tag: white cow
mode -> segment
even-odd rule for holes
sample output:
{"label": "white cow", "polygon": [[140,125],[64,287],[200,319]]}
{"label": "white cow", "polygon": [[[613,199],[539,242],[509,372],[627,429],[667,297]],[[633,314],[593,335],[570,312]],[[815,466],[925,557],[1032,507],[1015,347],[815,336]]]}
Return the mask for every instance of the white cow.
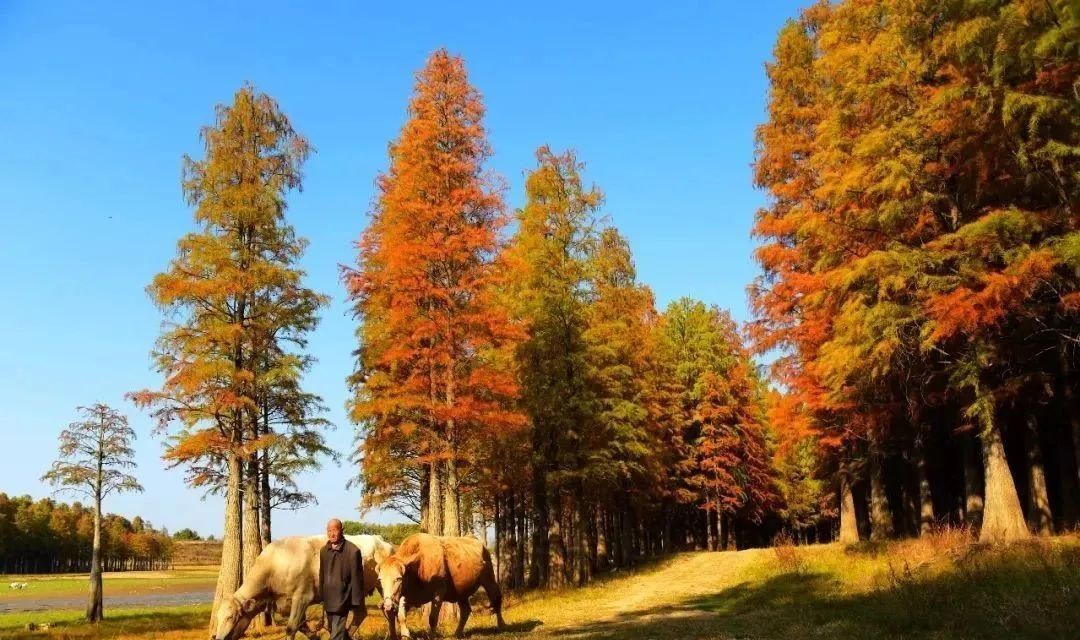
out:
{"label": "white cow", "polygon": [[[274,601],[278,611],[290,611],[286,629],[286,638],[292,640],[298,630],[310,636],[313,632],[307,628],[306,613],[308,606],[322,602],[319,592],[319,554],[327,539],[325,535],[303,537],[286,537],[272,542],[263,549],[250,573],[232,596],[222,601],[218,608],[214,625],[213,640],[236,640],[242,637],[251,620],[265,609],[269,602]],[[380,562],[393,553],[393,546],[378,535],[344,536],[359,548],[363,559],[364,579],[364,596],[370,595],[379,586],[377,568]],[[366,606],[353,610],[353,627],[357,626],[366,614]]]}

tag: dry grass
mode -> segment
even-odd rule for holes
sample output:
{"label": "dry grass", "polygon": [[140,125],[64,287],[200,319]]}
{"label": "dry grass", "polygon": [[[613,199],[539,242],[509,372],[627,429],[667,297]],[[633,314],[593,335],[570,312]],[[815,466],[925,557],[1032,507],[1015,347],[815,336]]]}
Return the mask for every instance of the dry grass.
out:
{"label": "dry grass", "polygon": [[798,547],[796,546],[795,541],[789,534],[783,532],[775,537],[773,543],[773,550],[779,570],[784,573],[790,573],[801,574],[805,572],[806,568],[806,563]]}

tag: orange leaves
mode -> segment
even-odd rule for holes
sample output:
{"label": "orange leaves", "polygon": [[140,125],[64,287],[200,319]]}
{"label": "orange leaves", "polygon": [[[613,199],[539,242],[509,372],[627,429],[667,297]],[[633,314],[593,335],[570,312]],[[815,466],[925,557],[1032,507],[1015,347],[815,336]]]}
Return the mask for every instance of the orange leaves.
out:
{"label": "orange leaves", "polygon": [[390,167],[378,180],[378,194],[370,224],[359,241],[357,266],[343,271],[343,279],[361,324],[357,380],[351,411],[354,419],[364,420],[363,469],[370,504],[379,504],[399,489],[399,470],[390,467],[414,468],[431,461],[430,455],[438,451],[439,459],[469,462],[480,443],[521,426],[521,417],[508,407],[517,390],[506,353],[520,333],[494,295],[504,276],[494,258],[499,250],[498,233],[508,221],[497,185],[482,169],[490,151],[483,125],[484,108],[478,92],[469,84],[463,61],[442,49],[433,53],[417,76],[406,122],[390,151]]}
{"label": "orange leaves", "polygon": [[[749,288],[755,319],[750,332],[758,351],[781,350],[773,371],[789,390],[790,402],[812,420],[821,444],[831,445],[906,421],[894,398],[899,389],[917,388],[937,403],[971,403],[971,386],[1006,376],[1027,376],[1019,362],[1032,363],[1058,346],[1056,333],[1075,337],[1080,243],[1075,242],[1077,186],[1075,171],[1077,104],[1068,91],[1077,66],[1069,30],[1046,2],[1024,2],[985,6],[958,5],[932,17],[918,4],[871,1],[820,3],[781,31],[768,70],[770,85],[768,120],[758,128],[754,181],[770,195],[768,206],[756,215],[754,234],[763,244],[754,252],[765,273]],[[1010,394],[1017,385],[1003,382],[984,392]],[[777,419],[797,425],[797,417],[778,409]]]}
{"label": "orange leaves", "polygon": [[[156,304],[169,315],[154,351],[156,369],[165,377],[160,389],[129,394],[139,406],[152,409],[162,432],[171,433],[165,459],[189,467],[188,481],[201,485],[224,480],[223,458],[231,456],[249,459],[258,452],[275,447],[274,461],[292,470],[303,468],[302,456],[326,451],[320,437],[312,429],[324,423],[312,414],[321,409],[321,399],[303,392],[298,383],[312,359],[289,349],[318,323],[317,312],[329,299],[302,286],[303,273],[297,265],[306,244],[284,220],[286,192],[302,185],[302,165],[312,150],[271,98],[247,84],[236,93],[231,104],[217,106],[215,124],[204,128],[205,157],[200,160],[186,159],[182,185],[199,229],[179,239],[176,256],[165,271],[156,275],[147,290]],[[273,430],[294,429],[298,439],[285,446]]]}
{"label": "orange leaves", "polygon": [[207,456],[219,452],[227,451],[232,445],[231,439],[220,430],[215,427],[194,430],[186,433],[174,443],[167,447],[163,459],[177,463],[183,463],[202,460]]}
{"label": "orange leaves", "polygon": [[928,316],[934,325],[929,339],[932,343],[945,340],[960,334],[971,336],[995,326],[1008,316],[1023,310],[1023,306],[1038,287],[1052,274],[1057,262],[1050,250],[1038,250],[1030,253],[1018,262],[1002,272],[992,272],[979,277],[979,287],[962,286],[946,293],[931,296],[927,302]]}

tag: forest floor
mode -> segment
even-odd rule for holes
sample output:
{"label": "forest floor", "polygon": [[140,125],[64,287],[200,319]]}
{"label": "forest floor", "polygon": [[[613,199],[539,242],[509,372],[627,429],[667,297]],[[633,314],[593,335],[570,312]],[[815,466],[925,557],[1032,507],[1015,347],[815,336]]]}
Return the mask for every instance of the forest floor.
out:
{"label": "forest floor", "polygon": [[[615,572],[582,589],[508,596],[505,614],[509,629],[499,635],[488,609],[476,606],[467,631],[473,638],[493,636],[507,640],[741,639],[842,638],[879,639],[1054,639],[1076,637],[1080,624],[1080,537],[1064,536],[1001,547],[972,544],[962,532],[951,531],[917,540],[853,546],[819,545],[715,553],[701,552],[680,554],[649,563],[633,571]],[[0,614],[0,638],[96,638],[205,640],[208,605],[106,610],[107,620],[98,630],[78,622],[78,612]],[[366,640],[384,638],[387,626],[373,605],[359,635]],[[50,631],[27,632],[20,630],[28,622],[53,622]],[[426,627],[415,614],[409,624],[415,635],[426,636]],[[249,637],[280,638],[283,630],[276,628]],[[451,626],[441,629],[449,637]]]}

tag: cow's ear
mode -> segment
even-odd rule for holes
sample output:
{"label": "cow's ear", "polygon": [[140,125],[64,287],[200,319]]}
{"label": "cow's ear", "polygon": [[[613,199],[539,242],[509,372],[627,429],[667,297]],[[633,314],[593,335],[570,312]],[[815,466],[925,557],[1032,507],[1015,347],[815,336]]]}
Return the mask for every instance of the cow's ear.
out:
{"label": "cow's ear", "polygon": [[253,599],[246,599],[242,604],[242,609],[245,615],[249,615],[253,614],[258,610],[259,604],[257,600]]}

